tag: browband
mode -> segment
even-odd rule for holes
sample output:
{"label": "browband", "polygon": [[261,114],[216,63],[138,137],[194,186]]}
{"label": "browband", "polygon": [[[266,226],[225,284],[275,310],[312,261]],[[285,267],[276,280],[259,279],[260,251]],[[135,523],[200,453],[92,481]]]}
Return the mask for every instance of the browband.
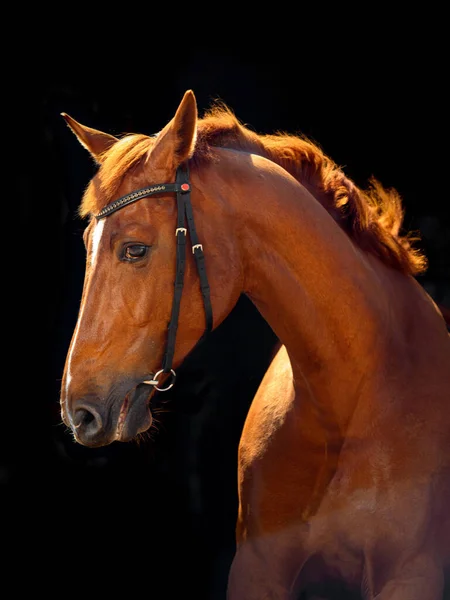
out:
{"label": "browband", "polygon": [[158,184],[135,191],[120,198],[112,202],[106,206],[96,215],[96,219],[99,220],[115,212],[120,209],[145,197],[153,195],[160,192],[177,193],[186,193],[191,190],[189,183],[169,183],[165,184]]}

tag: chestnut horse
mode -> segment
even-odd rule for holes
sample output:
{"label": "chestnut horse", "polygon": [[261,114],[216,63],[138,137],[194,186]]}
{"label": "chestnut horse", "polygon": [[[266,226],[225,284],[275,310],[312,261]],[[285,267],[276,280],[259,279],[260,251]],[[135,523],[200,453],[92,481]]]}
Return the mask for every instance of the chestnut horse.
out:
{"label": "chestnut horse", "polygon": [[[80,214],[90,219],[85,234],[87,265],[79,317],[67,357],[61,393],[62,417],[77,441],[90,447],[130,440],[152,426],[151,395],[171,385],[178,366],[208,330],[225,320],[243,292],[250,298],[283,344],[269,369],[252,404],[243,431],[239,453],[239,512],[236,554],[229,574],[229,600],[335,597],[340,593],[381,600],[441,600],[450,559],[450,342],[442,313],[413,277],[425,268],[425,258],[400,231],[403,215],[399,196],[373,180],[367,192],[360,189],[315,145],[299,136],[258,134],[243,126],[226,106],[217,106],[199,120],[194,93],[187,91],[171,121],[155,136],[129,135],[120,139],[82,125],[64,114],[69,126],[100,166],[81,202]],[[183,254],[188,236],[194,249]]]}

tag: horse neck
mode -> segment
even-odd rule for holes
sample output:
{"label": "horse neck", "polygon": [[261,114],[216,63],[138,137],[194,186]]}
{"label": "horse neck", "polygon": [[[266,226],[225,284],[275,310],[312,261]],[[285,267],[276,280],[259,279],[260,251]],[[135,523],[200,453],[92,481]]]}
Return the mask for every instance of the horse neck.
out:
{"label": "horse neck", "polygon": [[[393,301],[380,283],[384,266],[375,259],[368,257],[351,241],[322,206],[308,191],[281,168],[256,155],[250,158],[228,151],[225,162],[238,182],[239,193],[230,193],[236,214],[235,222],[241,224],[238,235],[244,266],[245,291],[287,349],[292,364],[295,382],[313,396],[315,401],[331,405],[340,402],[336,409],[345,428],[361,383],[382,353],[381,349],[388,336],[386,321]],[[411,279],[401,275],[404,280]]]}

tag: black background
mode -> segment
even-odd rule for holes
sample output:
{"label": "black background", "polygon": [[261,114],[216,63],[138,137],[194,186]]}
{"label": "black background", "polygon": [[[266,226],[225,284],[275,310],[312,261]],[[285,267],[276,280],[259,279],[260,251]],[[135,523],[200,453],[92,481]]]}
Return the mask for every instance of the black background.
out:
{"label": "black background", "polygon": [[[438,27],[439,16],[406,15],[395,23],[386,15],[373,27],[375,15],[364,17],[357,25],[344,19],[325,30],[320,17],[309,21],[284,14],[281,25],[269,19],[263,30],[250,18],[242,30],[237,25],[240,19],[219,13],[202,26],[185,23],[176,9],[157,36],[158,18],[145,30],[127,27],[118,14],[113,27],[98,30],[81,22],[74,37],[66,37],[68,14],[60,25],[25,30],[26,52],[6,60],[7,85],[4,132],[11,132],[8,153],[13,166],[3,174],[14,186],[3,201],[13,210],[5,232],[12,235],[3,260],[12,273],[4,293],[5,349],[12,366],[3,373],[12,390],[3,397],[0,474],[6,575],[12,575],[17,590],[41,590],[50,596],[70,591],[88,594],[146,594],[158,600],[188,597],[211,600],[225,599],[226,577],[234,549],[234,525],[237,511],[236,458],[239,435],[252,397],[269,362],[275,341],[274,335],[245,297],[223,325],[183,367],[177,384],[158,417],[160,424],[147,444],[118,444],[95,450],[76,445],[60,421],[58,400],[65,357],[77,316],[84,270],[83,224],[76,214],[79,200],[95,168],[89,156],[67,128],[59,113],[65,111],[82,123],[116,135],[127,132],[155,133],[172,117],[186,89],[194,89],[200,114],[218,97],[228,104],[240,120],[259,132],[302,132],[315,140],[362,187],[373,173],[384,185],[396,187],[404,199],[406,229],[419,229],[431,266],[420,280],[435,300],[450,307],[450,223],[448,207],[445,94],[446,62]],[[216,26],[222,18],[226,25],[224,34]]]}

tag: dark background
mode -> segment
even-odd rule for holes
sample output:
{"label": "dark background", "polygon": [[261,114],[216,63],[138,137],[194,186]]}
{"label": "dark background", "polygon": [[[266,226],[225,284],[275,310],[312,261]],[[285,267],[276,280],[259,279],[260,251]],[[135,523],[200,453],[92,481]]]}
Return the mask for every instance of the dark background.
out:
{"label": "dark background", "polygon": [[[373,173],[384,185],[396,187],[404,199],[406,229],[419,230],[431,266],[419,279],[436,301],[450,306],[450,226],[446,172],[448,159],[442,147],[447,123],[444,88],[446,63],[439,31],[421,15],[412,25],[409,19],[394,25],[386,15],[377,31],[368,32],[366,18],[356,32],[345,22],[332,39],[319,21],[295,23],[291,31],[277,29],[279,38],[241,36],[232,21],[225,37],[213,28],[199,30],[177,18],[169,29],[170,37],[131,33],[94,35],[90,27],[81,27],[74,39],[66,39],[64,26],[28,38],[26,58],[15,57],[6,67],[11,82],[4,111],[4,131],[12,130],[10,153],[14,175],[11,199],[11,242],[6,245],[4,261],[13,273],[4,293],[4,304],[16,314],[17,327],[4,310],[6,350],[12,366],[3,375],[13,388],[3,397],[0,472],[4,548],[8,550],[2,573],[12,576],[17,589],[43,590],[49,597],[69,590],[87,594],[146,594],[158,600],[193,596],[199,600],[224,600],[227,574],[234,550],[234,526],[237,508],[236,459],[239,436],[251,399],[269,362],[276,339],[251,304],[244,297],[229,318],[183,366],[176,386],[159,405],[158,428],[147,443],[117,444],[94,450],[76,445],[60,421],[58,400],[64,361],[77,316],[84,271],[83,224],[75,214],[84,189],[95,170],[90,157],[67,128],[59,113],[65,111],[82,123],[116,135],[126,132],[155,133],[171,118],[187,88],[196,94],[200,115],[217,97],[228,103],[240,120],[259,132],[302,132],[315,140],[362,187]],[[110,52],[123,43],[123,54]]]}

